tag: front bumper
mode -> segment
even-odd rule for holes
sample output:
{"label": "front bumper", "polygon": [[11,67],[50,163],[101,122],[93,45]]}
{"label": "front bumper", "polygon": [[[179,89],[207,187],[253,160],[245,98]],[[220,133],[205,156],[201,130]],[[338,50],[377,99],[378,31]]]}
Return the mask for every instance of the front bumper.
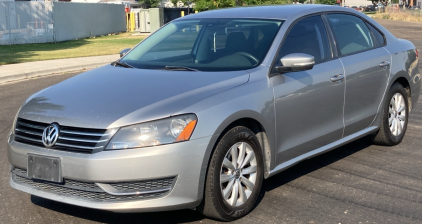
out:
{"label": "front bumper", "polygon": [[84,197],[80,197],[49,190],[49,187],[38,185],[25,184],[21,181],[17,181],[16,175],[11,174],[10,181],[11,187],[37,196],[57,201],[80,206],[118,212],[158,211],[189,208],[193,208],[200,204],[202,197],[203,180],[207,164],[202,164],[210,137],[206,137],[179,143],[145,148],[111,151],[106,151],[90,154],[78,153],[48,149],[29,145],[13,141],[15,137],[11,136],[8,146],[8,159],[12,166],[10,170],[27,169],[27,153],[57,157],[61,159],[62,173],[63,179],[91,184],[98,183],[119,183],[161,179],[170,177],[174,177],[174,181],[168,193],[154,197],[138,198],[127,200],[94,200]]}

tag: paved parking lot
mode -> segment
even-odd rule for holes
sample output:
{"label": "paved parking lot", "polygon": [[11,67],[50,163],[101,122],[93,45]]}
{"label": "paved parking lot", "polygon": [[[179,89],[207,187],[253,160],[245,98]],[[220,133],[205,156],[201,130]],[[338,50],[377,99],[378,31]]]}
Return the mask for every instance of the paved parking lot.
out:
{"label": "paved parking lot", "polygon": [[[402,223],[422,223],[422,108],[422,101],[420,100],[415,110],[411,113],[407,132],[403,142],[395,147],[372,146],[367,139],[358,140],[328,153],[303,162],[265,181],[259,203],[249,215],[234,223]],[[0,205],[0,223],[167,223],[215,223],[215,221],[206,219],[193,210],[137,214],[118,214],[67,205],[47,200],[16,191],[9,187],[9,178],[6,148],[6,138],[17,110],[27,97],[39,90],[68,78],[76,74],[55,76],[0,86]],[[422,51],[422,23],[408,23],[393,21],[378,21],[399,37],[412,40]]]}

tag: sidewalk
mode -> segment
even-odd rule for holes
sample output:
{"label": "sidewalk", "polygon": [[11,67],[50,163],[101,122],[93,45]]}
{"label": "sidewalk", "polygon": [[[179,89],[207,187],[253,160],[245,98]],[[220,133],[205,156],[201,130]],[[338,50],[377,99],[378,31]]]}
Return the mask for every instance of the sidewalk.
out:
{"label": "sidewalk", "polygon": [[111,55],[88,57],[75,58],[63,59],[40,61],[6,65],[0,65],[0,84],[14,81],[21,80],[49,75],[75,71],[79,71],[91,69],[110,63],[118,59],[120,55],[116,54],[117,55]]}

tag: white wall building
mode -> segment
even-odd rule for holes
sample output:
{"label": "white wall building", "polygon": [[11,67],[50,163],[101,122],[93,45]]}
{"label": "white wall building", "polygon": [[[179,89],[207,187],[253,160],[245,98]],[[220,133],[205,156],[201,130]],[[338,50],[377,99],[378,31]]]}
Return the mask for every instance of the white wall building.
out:
{"label": "white wall building", "polygon": [[71,0],[71,2],[78,3],[97,3],[101,1],[99,0]]}
{"label": "white wall building", "polygon": [[417,0],[417,6],[418,6],[422,7],[422,0]]}
{"label": "white wall building", "polygon": [[364,0],[344,0],[345,6],[362,6],[371,5],[372,3],[372,1]]}

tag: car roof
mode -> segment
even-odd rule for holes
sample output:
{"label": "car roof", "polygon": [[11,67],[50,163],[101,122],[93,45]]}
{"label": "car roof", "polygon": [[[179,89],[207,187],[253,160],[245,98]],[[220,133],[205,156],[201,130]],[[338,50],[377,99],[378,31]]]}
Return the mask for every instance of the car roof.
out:
{"label": "car roof", "polygon": [[303,15],[326,11],[342,11],[354,13],[356,14],[356,10],[353,10],[345,7],[324,5],[312,4],[295,4],[291,5],[274,5],[264,6],[242,7],[230,8],[215,10],[205,11],[200,13],[194,14],[179,18],[178,20],[191,19],[214,18],[252,18],[271,19],[275,19],[288,20],[289,18],[296,17],[301,14]]}

